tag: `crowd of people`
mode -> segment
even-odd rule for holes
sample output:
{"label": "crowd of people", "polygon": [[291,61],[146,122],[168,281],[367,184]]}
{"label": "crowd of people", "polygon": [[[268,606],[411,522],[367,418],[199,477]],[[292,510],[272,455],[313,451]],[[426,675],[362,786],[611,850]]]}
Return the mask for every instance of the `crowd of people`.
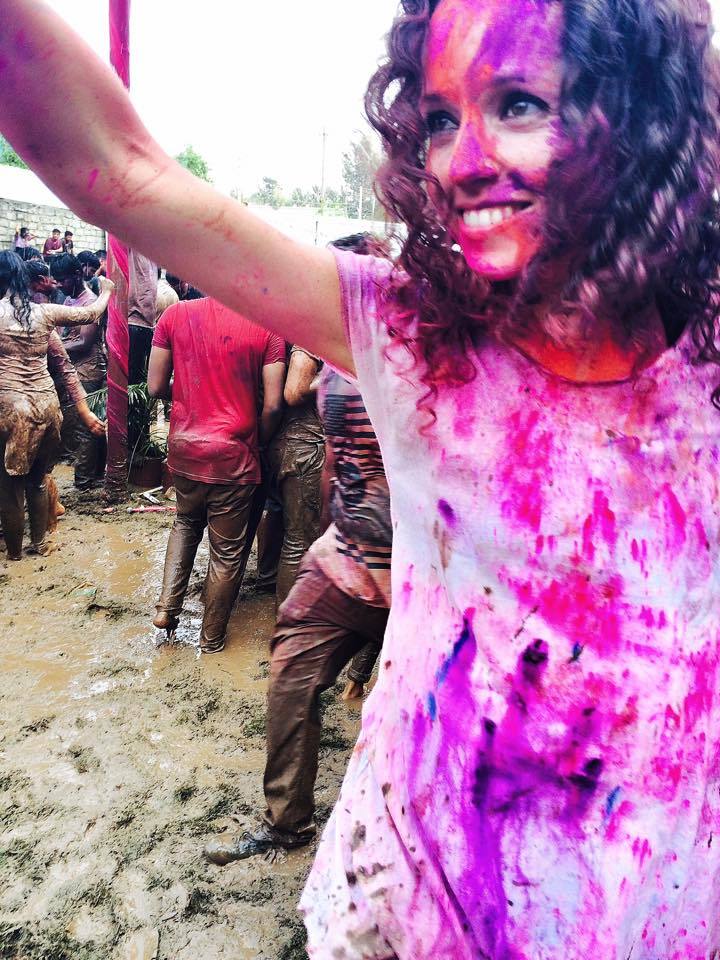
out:
{"label": "crowd of people", "polygon": [[[198,644],[202,655],[221,652],[255,537],[258,544],[258,590],[274,593],[278,618],[274,636],[268,709],[267,812],[257,831],[210,841],[205,854],[213,862],[223,864],[277,847],[290,848],[308,843],[315,836],[313,791],[317,773],[320,730],[319,697],[350,663],[344,699],[362,699],[380,650],[389,610],[391,532],[389,496],[379,448],[358,390],[310,353],[253,324],[170,273],[166,278],[149,259],[131,250],[128,288],[129,384],[147,383],[149,394],[169,402],[168,463],[178,511],[171,531],[154,625],[172,636],[178,625],[198,546],[207,529],[210,557],[203,591],[204,613]],[[17,423],[23,415],[19,378],[9,375],[30,349],[36,354],[32,377],[22,377],[26,396],[42,384],[48,413],[46,434],[35,452],[28,440],[21,467],[4,462],[7,476],[15,475],[14,520],[3,505],[3,527],[9,559],[19,559],[18,532],[23,522],[22,484],[30,518],[31,551],[47,552],[46,534],[64,509],[52,490],[53,459],[64,454],[75,460],[75,488],[87,491],[101,484],[105,465],[105,424],[92,413],[86,399],[105,389],[107,368],[104,326],[108,291],[104,251],[21,259],[17,251],[4,253],[9,278],[0,290],[8,307],[7,337],[14,333],[25,353],[0,345],[0,371],[9,374],[0,390]],[[33,316],[22,326],[23,282],[32,305],[62,306],[63,325],[36,344],[30,335],[40,332]],[[335,248],[388,257],[381,241],[362,233],[335,242]],[[55,394],[50,396],[44,365],[51,376]],[[62,406],[62,428],[58,431],[57,402]]]}
{"label": "crowd of people", "polygon": [[[387,211],[407,228],[394,259],[357,237],[328,250],[297,244],[169,159],[141,123],[120,83],[46,4],[0,0],[0,15],[15,28],[0,35],[3,87],[0,127],[27,162],[76,210],[199,284],[212,297],[170,306],[156,326],[150,360],[151,390],[164,397],[175,375],[169,458],[180,492],[156,623],[173,630],[199,536],[210,529],[211,561],[201,647],[208,655],[221,648],[259,503],[266,502],[265,534],[282,512],[289,535],[280,548],[275,586],[282,601],[272,646],[264,820],[254,831],[212,839],[205,855],[220,864],[311,838],[319,719],[316,698],[352,656],[360,683],[384,633],[378,681],[364,709],[362,731],[301,901],[312,960],[446,960],[710,960],[720,952],[720,643],[720,515],[716,488],[720,439],[720,65],[706,0],[401,0],[384,60],[368,86],[367,113],[386,150],[376,186]],[[16,532],[23,482],[35,498],[58,426],[43,359],[53,323],[88,321],[92,307],[30,305],[17,259],[3,263],[0,347],[37,371],[38,389],[28,401],[18,373],[0,391],[4,423],[3,525]],[[322,422],[331,454],[331,523],[318,539],[316,482],[323,461]],[[207,428],[216,403],[246,439],[229,449],[221,430]],[[16,412],[35,403],[32,461]],[[27,70],[44,91],[46,110],[35,111]],[[61,90],[80,69],[85,81],[68,104]],[[66,149],[72,129],[72,170],[53,159]],[[261,565],[271,584],[274,560],[270,552]],[[198,404],[199,376],[212,386]]]}

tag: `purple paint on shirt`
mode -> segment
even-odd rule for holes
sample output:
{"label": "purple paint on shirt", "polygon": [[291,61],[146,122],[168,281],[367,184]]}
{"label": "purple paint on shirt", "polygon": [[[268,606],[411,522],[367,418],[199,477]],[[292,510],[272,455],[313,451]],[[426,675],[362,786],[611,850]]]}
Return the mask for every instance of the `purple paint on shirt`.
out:
{"label": "purple paint on shirt", "polygon": [[456,523],[456,516],[454,511],[450,504],[445,499],[440,499],[438,502],[438,510],[448,526],[454,527]]}

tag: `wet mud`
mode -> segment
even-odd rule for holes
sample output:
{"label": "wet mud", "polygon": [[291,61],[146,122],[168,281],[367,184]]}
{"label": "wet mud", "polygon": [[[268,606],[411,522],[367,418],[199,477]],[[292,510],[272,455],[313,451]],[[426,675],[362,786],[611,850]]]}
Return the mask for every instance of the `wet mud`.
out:
{"label": "wet mud", "polygon": [[[192,579],[187,613],[171,647],[151,625],[171,515],[106,513],[98,495],[76,495],[69,487],[69,471],[61,468],[56,475],[68,511],[54,538],[60,548],[46,558],[27,557],[20,563],[5,563],[0,576],[0,627],[3,651],[0,692],[0,957],[18,960],[221,960],[299,960],[305,956],[303,929],[295,908],[315,847],[267,860],[257,858],[224,868],[210,866],[200,857],[204,839],[218,829],[253,827],[263,809],[262,782],[268,639],[273,627],[273,599],[254,593],[252,564],[222,654],[200,658],[195,646],[200,620],[203,547]],[[339,687],[327,694],[317,801],[321,823],[330,814],[359,724],[359,710],[339,701]]]}

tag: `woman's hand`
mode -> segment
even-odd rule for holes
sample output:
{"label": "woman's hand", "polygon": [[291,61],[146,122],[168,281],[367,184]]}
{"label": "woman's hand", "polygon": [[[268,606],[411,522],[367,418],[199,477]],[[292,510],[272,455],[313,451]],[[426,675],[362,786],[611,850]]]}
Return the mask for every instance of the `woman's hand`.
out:
{"label": "woman's hand", "polygon": [[83,400],[76,405],[78,416],[81,422],[92,435],[97,438],[103,438],[106,434],[106,426],[105,422],[99,419],[91,410],[86,400]]}
{"label": "woman's hand", "polygon": [[98,418],[95,414],[89,411],[89,416],[84,424],[92,435],[97,438],[103,438],[106,434],[106,423]]}

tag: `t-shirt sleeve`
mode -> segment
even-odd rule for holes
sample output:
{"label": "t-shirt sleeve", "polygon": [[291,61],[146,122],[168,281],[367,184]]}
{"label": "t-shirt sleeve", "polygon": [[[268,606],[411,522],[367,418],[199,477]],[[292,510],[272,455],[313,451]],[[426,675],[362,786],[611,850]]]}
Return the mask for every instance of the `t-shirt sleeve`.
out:
{"label": "t-shirt sleeve", "polygon": [[166,310],[162,315],[155,328],[153,336],[152,345],[163,349],[172,350],[171,337],[172,322],[175,311],[175,304]]}
{"label": "t-shirt sleeve", "polygon": [[263,366],[286,361],[286,351],[285,342],[283,338],[275,334],[271,334],[268,336],[263,359]]}
{"label": "t-shirt sleeve", "polygon": [[341,301],[345,328],[359,381],[371,375],[372,369],[376,372],[383,362],[383,352],[388,342],[387,326],[383,318],[381,308],[382,292],[388,286],[393,267],[388,260],[333,249],[336,260],[341,289]]}

